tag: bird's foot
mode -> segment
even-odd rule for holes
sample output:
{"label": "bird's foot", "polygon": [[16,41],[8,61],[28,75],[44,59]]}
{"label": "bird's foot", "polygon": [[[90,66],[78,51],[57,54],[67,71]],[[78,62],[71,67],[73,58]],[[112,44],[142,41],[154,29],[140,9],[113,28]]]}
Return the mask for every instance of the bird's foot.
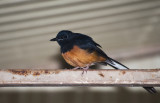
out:
{"label": "bird's foot", "polygon": [[87,66],[82,68],[83,70],[82,75],[83,75],[85,71],[87,73],[88,68],[89,70],[89,65],[87,65]]}

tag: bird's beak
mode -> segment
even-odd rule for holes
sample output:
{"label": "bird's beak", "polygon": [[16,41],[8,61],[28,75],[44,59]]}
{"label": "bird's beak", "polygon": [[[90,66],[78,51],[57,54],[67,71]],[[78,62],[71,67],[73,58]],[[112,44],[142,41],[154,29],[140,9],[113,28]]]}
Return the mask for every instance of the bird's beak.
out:
{"label": "bird's beak", "polygon": [[49,41],[57,41],[57,38],[54,38]]}

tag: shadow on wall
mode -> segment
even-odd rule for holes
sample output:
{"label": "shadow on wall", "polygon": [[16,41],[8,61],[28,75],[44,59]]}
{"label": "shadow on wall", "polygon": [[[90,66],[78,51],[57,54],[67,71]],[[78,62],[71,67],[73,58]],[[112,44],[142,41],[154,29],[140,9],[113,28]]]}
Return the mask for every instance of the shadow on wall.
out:
{"label": "shadow on wall", "polygon": [[123,88],[122,87],[117,89],[119,91],[112,92],[102,91],[104,92],[94,91],[90,91],[87,87],[83,88],[74,88],[79,90],[66,91],[62,91],[56,92],[58,91],[50,92],[35,92],[31,91],[27,92],[0,92],[0,103],[55,103],[53,102],[58,103],[106,103],[106,101],[110,103],[160,103],[160,98],[159,100],[160,95],[152,95],[145,92],[130,92]]}

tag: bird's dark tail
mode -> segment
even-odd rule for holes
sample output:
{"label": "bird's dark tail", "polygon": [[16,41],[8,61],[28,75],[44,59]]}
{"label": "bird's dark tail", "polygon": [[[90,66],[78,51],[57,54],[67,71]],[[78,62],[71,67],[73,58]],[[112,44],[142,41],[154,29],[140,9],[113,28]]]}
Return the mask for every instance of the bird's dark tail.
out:
{"label": "bird's dark tail", "polygon": [[[130,69],[117,61],[113,59],[108,57],[108,60],[107,58],[106,63],[116,69]],[[153,94],[157,93],[156,89],[153,87],[142,87],[150,93]]]}
{"label": "bird's dark tail", "polygon": [[124,65],[113,59],[108,57],[108,60],[107,58],[106,63],[116,69],[130,69]]}
{"label": "bird's dark tail", "polygon": [[153,87],[143,87],[144,89],[148,91],[148,92],[152,94],[156,94],[157,92],[155,88]]}

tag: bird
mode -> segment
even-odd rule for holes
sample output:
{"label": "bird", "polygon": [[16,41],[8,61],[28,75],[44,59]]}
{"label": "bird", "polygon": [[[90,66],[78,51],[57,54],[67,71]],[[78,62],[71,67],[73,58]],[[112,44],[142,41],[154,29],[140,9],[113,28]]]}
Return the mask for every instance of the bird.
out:
{"label": "bird", "polygon": [[[94,41],[90,36],[80,33],[76,33],[69,30],[63,30],[59,31],[56,37],[51,39],[50,41],[57,41],[57,42],[60,46],[61,53],[63,57],[67,63],[74,67],[74,69],[82,68],[83,70],[82,74],[89,69],[89,67],[98,63],[111,66],[112,67],[116,69],[129,69],[128,67],[115,60],[111,58],[101,49],[102,47],[102,46]],[[153,87],[142,87],[145,89],[150,93],[153,94],[157,93],[156,89]]]}

